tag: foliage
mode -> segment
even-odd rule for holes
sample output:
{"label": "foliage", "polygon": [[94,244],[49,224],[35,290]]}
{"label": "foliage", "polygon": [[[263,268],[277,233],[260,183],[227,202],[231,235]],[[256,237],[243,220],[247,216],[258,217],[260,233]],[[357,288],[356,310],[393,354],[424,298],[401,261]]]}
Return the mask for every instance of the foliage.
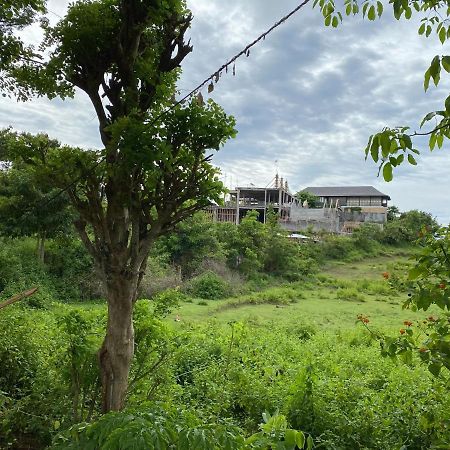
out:
{"label": "foliage", "polygon": [[32,46],[27,46],[18,35],[18,31],[22,30],[27,26],[32,24],[40,14],[45,12],[46,0],[3,0],[0,6],[0,90],[3,91],[3,96],[15,94],[22,98],[26,98],[29,94],[29,90],[15,83],[15,79],[22,65],[27,62],[29,69],[35,68],[40,62],[35,50]]}
{"label": "foliage", "polygon": [[300,191],[295,194],[295,196],[302,204],[306,201],[309,208],[314,208],[319,207],[320,203],[319,201],[319,197],[307,191]]}
{"label": "foliage", "polygon": [[[442,109],[427,113],[420,124],[420,129],[426,124],[431,123],[430,129],[422,132],[410,132],[410,126],[386,127],[381,131],[371,136],[365,149],[366,159],[370,157],[373,161],[379,165],[379,171],[387,182],[393,180],[393,169],[407,161],[411,165],[417,165],[416,158],[420,153],[415,144],[415,139],[424,136],[428,137],[430,151],[442,147],[445,139],[450,137],[450,96],[445,99]],[[387,4],[392,8],[394,16],[397,20],[403,19],[410,20],[414,15],[414,24],[419,23],[418,34],[427,37],[434,35],[443,45],[450,37],[449,27],[447,23],[450,15],[450,11],[446,2],[441,0],[426,0],[422,2],[390,0]],[[375,2],[352,0],[345,0],[342,12],[334,0],[315,0],[314,5],[320,8],[326,26],[337,27],[343,19],[343,13],[347,16],[361,14],[369,20],[373,21],[382,16],[386,6],[380,1]],[[428,91],[431,79],[434,85],[438,86],[442,75],[450,72],[450,55],[435,55],[424,75],[424,90]]]}
{"label": "foliage", "polygon": [[398,207],[394,205],[387,207],[387,220],[388,222],[393,221],[399,217],[400,213],[400,211]]}
{"label": "foliage", "polygon": [[[24,443],[32,435],[34,448],[47,444],[52,436],[62,433],[53,443],[60,448],[88,448],[87,440],[123,446],[121,439],[139,446],[139,435],[171,434],[173,420],[180,425],[178,432],[196,436],[199,432],[208,440],[205,446],[212,445],[225,433],[244,442],[254,438],[254,448],[267,448],[267,442],[281,435],[276,430],[301,430],[320,448],[400,448],[402,444],[414,449],[444,446],[450,437],[446,425],[450,408],[445,381],[442,377],[434,379],[421,365],[414,355],[406,367],[380,357],[378,341],[371,335],[350,328],[342,308],[347,308],[353,316],[355,305],[334,300],[339,291],[358,292],[367,300],[360,308],[371,308],[370,324],[375,323],[381,307],[385,310],[387,326],[392,329],[392,305],[377,303],[379,294],[389,298],[389,280],[347,280],[321,276],[315,281],[293,283],[229,300],[211,302],[202,315],[217,318],[197,324],[181,311],[181,322],[163,319],[182,297],[176,289],[151,299],[137,301],[134,318],[136,356],[131,369],[128,399],[129,409],[119,415],[99,420],[98,401],[90,422],[73,425],[73,380],[79,379],[87,394],[81,417],[86,417],[92,404],[90,399],[96,385],[91,383],[99,373],[93,362],[105,319],[104,306],[88,303],[76,307],[57,304],[45,311],[24,309],[17,305],[0,312],[1,367],[11,367],[12,382],[0,386],[7,398],[1,397],[0,415],[3,447],[8,448],[10,442]],[[367,266],[367,273],[382,278],[372,259],[341,268],[350,275],[353,265]],[[88,370],[78,378],[71,378],[71,360]],[[265,411],[265,420],[278,427],[268,434],[260,427],[261,413]],[[23,396],[19,397],[13,389],[17,381],[21,379]],[[268,311],[267,323],[257,319],[261,311]],[[8,365],[14,354],[20,355],[19,364]],[[226,322],[233,318],[244,318],[249,314],[247,322]],[[232,310],[236,306],[254,310],[244,314],[242,309]],[[148,427],[147,414],[152,414],[152,428]],[[248,300],[253,307],[233,303]],[[295,434],[285,432],[282,443]],[[31,411],[39,418],[26,415]]]}
{"label": "foliage", "polygon": [[364,251],[369,254],[372,253],[376,253],[379,248],[379,242],[382,240],[383,232],[380,226],[376,224],[364,223],[359,227],[355,229],[352,235],[356,246]]}
{"label": "foliage", "polygon": [[222,278],[213,272],[205,272],[189,281],[185,291],[191,296],[204,299],[217,300],[226,297],[230,293],[230,288]]}
{"label": "foliage", "polygon": [[182,272],[183,277],[188,277],[198,272],[206,258],[220,258],[220,244],[216,233],[216,229],[210,217],[205,212],[200,212],[177,225],[173,232],[160,238],[152,253],[167,254],[170,262],[175,265],[180,267]]}
{"label": "foliage", "polygon": [[15,81],[39,95],[64,97],[74,95],[77,90],[87,95],[97,116],[103,149],[90,151],[54,145],[44,153],[35,145],[23,145],[34,139],[27,135],[11,135],[12,147],[17,147],[22,160],[46,185],[66,191],[77,216],[75,226],[99,273],[109,305],[107,330],[99,358],[102,374],[104,411],[119,410],[124,406],[128,376],[133,356],[132,312],[151,248],[158,237],[165,234],[181,221],[221,197],[223,186],[207,152],[219,150],[227,140],[236,134],[234,117],[229,116],[211,99],[205,103],[199,97],[184,103],[174,102],[180,64],[193,49],[184,37],[193,19],[182,0],[169,0],[162,2],[145,2],[104,0],[94,1],[81,0],[70,4],[65,15],[55,26],[45,25],[45,37],[39,49],[46,57],[37,68],[35,77],[26,76],[36,66],[24,64]]}
{"label": "foliage", "polygon": [[279,226],[276,216],[269,212],[266,224],[259,222],[257,211],[249,211],[238,226],[228,223],[218,223],[215,227],[218,240],[221,246],[221,250],[225,255],[229,267],[236,269],[248,277],[256,277],[261,273],[282,277],[293,282],[315,271],[316,265],[310,253],[294,241],[287,238],[287,233]]}
{"label": "foliage", "polygon": [[431,305],[436,305],[446,313],[440,319],[431,315],[419,328],[416,335],[409,326],[404,330],[405,338],[398,340],[389,340],[387,344],[389,354],[398,354],[409,355],[414,350],[418,351],[421,358],[428,366],[429,370],[437,376],[443,367],[450,371],[450,261],[449,257],[450,251],[450,227],[439,229],[438,234],[428,233],[425,239],[425,244],[421,252],[416,256],[416,264],[409,272],[409,280],[413,280],[412,293],[403,306],[417,310],[428,310]]}
{"label": "foliage", "polygon": [[385,225],[381,241],[392,245],[396,245],[404,243],[412,243],[418,240],[424,232],[432,232],[438,229],[438,225],[435,219],[428,213],[416,210],[412,210],[407,212],[401,213],[399,217],[390,221]]}
{"label": "foliage", "polygon": [[[67,233],[70,229],[72,217],[69,209],[67,196],[61,195],[50,202],[59,190],[42,184],[34,171],[20,160],[17,147],[24,146],[31,146],[38,149],[42,157],[51,148],[57,145],[57,142],[49,139],[44,135],[33,136],[29,135],[20,136],[8,130],[3,130],[0,134],[0,159],[8,166],[0,172],[0,233],[11,237],[36,235],[40,236],[53,237],[59,233]],[[22,154],[22,158],[27,158],[27,154]]]}
{"label": "foliage", "polygon": [[201,424],[194,415],[179,409],[170,410],[152,407],[147,410],[132,410],[120,413],[110,413],[101,418],[98,422],[87,426],[83,425],[75,427],[68,434],[59,435],[51,449],[113,450],[132,449],[140,450],[149,449],[162,450],[174,448],[182,450],[196,449],[213,450],[227,449],[232,450],[246,450],[255,449],[262,450],[276,448],[281,450],[308,449],[313,449],[313,442],[310,436],[307,440],[303,433],[292,429],[288,429],[286,419],[281,415],[273,415],[263,414],[264,422],[261,426],[261,431],[246,439],[241,436],[239,428],[218,424]]}

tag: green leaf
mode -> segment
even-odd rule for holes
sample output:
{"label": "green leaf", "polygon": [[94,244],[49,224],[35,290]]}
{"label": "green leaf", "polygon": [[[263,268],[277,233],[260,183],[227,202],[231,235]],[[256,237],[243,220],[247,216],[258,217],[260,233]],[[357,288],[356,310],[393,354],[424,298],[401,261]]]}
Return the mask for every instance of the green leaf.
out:
{"label": "green leaf", "polygon": [[443,56],[441,62],[442,66],[446,72],[450,73],[450,56]]}
{"label": "green leaf", "polygon": [[404,159],[404,154],[400,154],[397,158],[397,166],[403,163]]}
{"label": "green leaf", "polygon": [[412,12],[411,7],[410,9],[409,7],[405,9],[405,18],[409,20],[410,19],[412,15]]}
{"label": "green leaf", "polygon": [[412,143],[410,135],[404,134],[402,136],[403,143],[404,142],[406,147],[410,149],[412,148]]}
{"label": "green leaf", "polygon": [[408,279],[411,280],[415,280],[421,276],[424,272],[425,271],[423,267],[419,265],[417,265],[410,269],[408,273]]}
{"label": "green leaf", "polygon": [[442,26],[440,30],[438,35],[440,40],[443,45],[446,39],[446,31],[445,27]]}
{"label": "green leaf", "polygon": [[386,133],[381,133],[379,136],[379,142],[381,147],[382,155],[382,156],[386,158],[389,154],[391,149],[391,143],[389,137]]}
{"label": "green leaf", "polygon": [[417,165],[417,163],[414,157],[410,154],[408,154],[408,162],[413,165]]}
{"label": "green leaf", "polygon": [[374,162],[378,162],[379,158],[378,151],[379,143],[379,139],[378,135],[374,135],[372,141],[370,151],[372,158]]}
{"label": "green leaf", "polygon": [[431,76],[429,68],[425,73],[424,78],[424,90],[427,91],[429,87],[429,83],[430,79]]}
{"label": "green leaf", "polygon": [[376,16],[375,7],[373,5],[369,7],[368,14],[368,19],[372,21],[375,20]]}
{"label": "green leaf", "polygon": [[440,63],[440,59],[438,55],[436,55],[433,59],[430,65],[429,70],[430,75],[434,82],[436,86],[439,80],[439,76],[441,67]]}
{"label": "green leaf", "polygon": [[381,17],[381,16],[383,12],[383,5],[381,1],[377,1],[377,12],[379,17]]}
{"label": "green leaf", "polygon": [[428,369],[434,376],[438,377],[441,369],[441,365],[436,363],[435,363],[428,365]]}
{"label": "green leaf", "polygon": [[291,429],[287,429],[285,432],[284,442],[286,450],[294,450],[296,446],[296,437],[297,431]]}
{"label": "green leaf", "polygon": [[429,147],[431,151],[434,149],[436,142],[436,133],[432,133],[434,134],[431,134],[429,141]]}
{"label": "green leaf", "polygon": [[385,164],[383,168],[383,177],[386,182],[388,182],[392,181],[393,177],[392,166],[389,162]]}
{"label": "green leaf", "polygon": [[332,20],[332,27],[337,28],[339,23],[339,20],[337,16],[334,16]]}
{"label": "green leaf", "polygon": [[450,111],[450,96],[448,96],[445,101],[445,108],[447,113],[449,113]]}
{"label": "green leaf", "polygon": [[425,122],[431,120],[436,114],[437,113],[433,111],[433,112],[428,113],[423,119],[420,125],[421,128]]}
{"label": "green leaf", "polygon": [[307,450],[309,450],[313,449],[314,445],[314,443],[312,437],[309,435],[307,439]]}
{"label": "green leaf", "polygon": [[369,3],[367,2],[366,1],[363,5],[362,9],[363,15],[363,17],[365,17],[367,10],[369,6]]}
{"label": "green leaf", "polygon": [[299,431],[298,430],[296,437],[296,444],[300,449],[304,449],[303,448],[305,444],[305,436],[303,432]]}
{"label": "green leaf", "polygon": [[424,23],[422,23],[418,30],[418,34],[421,35],[423,35],[425,31],[426,24]]}

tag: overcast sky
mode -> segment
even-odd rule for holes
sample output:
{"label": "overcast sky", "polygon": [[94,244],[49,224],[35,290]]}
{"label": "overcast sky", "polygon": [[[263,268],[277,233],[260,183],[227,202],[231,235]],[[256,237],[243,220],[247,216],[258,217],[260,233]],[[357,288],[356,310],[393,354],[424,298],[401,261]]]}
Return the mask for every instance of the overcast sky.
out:
{"label": "overcast sky", "polygon": [[[449,80],[444,78],[439,87],[423,93],[423,75],[433,56],[444,52],[437,38],[425,38],[417,35],[417,25],[412,21],[396,21],[389,10],[379,22],[364,21],[359,17],[346,19],[338,29],[325,28],[319,11],[307,6],[253,49],[249,58],[241,58],[236,65],[236,76],[224,75],[211,96],[237,119],[238,137],[226,144],[213,160],[220,167],[227,185],[267,185],[277,172],[288,180],[291,190],[296,191],[307,186],[344,185],[372,185],[392,197],[392,203],[404,210],[416,208],[431,212],[443,223],[450,223],[450,153],[447,142],[441,151],[428,152],[425,141],[420,143],[424,153],[418,158],[419,166],[405,166],[395,172],[394,182],[386,183],[377,177],[377,168],[373,163],[365,162],[363,150],[370,135],[385,126],[410,125],[414,130],[426,112],[441,108],[450,88]],[[183,93],[191,89],[281,17],[295,7],[299,1],[241,0],[192,0],[187,2],[195,17],[190,34],[195,51],[185,60],[179,86]],[[94,111],[86,98],[81,94],[74,99],[65,101],[40,99],[23,104],[7,98],[0,101],[0,125],[31,132],[43,131],[67,144],[88,147],[100,147]],[[68,2],[64,0],[49,0],[49,18],[56,21],[63,14]],[[27,38],[37,39],[36,31],[27,30]]]}

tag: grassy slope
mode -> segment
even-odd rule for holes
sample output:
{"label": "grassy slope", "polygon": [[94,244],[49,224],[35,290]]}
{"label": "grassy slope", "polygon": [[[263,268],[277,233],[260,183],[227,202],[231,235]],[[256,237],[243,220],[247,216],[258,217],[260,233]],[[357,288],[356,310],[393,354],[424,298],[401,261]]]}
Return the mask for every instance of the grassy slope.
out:
{"label": "grassy slope", "polygon": [[[401,306],[407,294],[389,290],[387,282],[381,277],[384,271],[405,272],[409,260],[404,252],[398,252],[388,256],[374,257],[355,262],[339,262],[327,265],[320,275],[319,280],[327,280],[327,283],[304,284],[296,283],[269,290],[282,298],[285,292],[291,294],[294,289],[296,302],[288,305],[261,304],[257,305],[244,304],[237,307],[232,305],[237,299],[214,301],[207,301],[207,305],[201,305],[197,299],[192,303],[183,303],[179,309],[173,312],[172,318],[178,315],[182,322],[203,322],[211,319],[223,323],[236,320],[247,321],[261,325],[276,323],[286,325],[306,324],[329,330],[347,329],[355,327],[356,315],[361,314],[368,315],[372,326],[383,329],[390,328],[401,328],[404,320],[414,320],[429,315],[423,312],[415,313],[408,310],[402,310]],[[360,299],[347,300],[337,298],[339,286],[359,293]],[[360,284],[366,279],[369,283],[369,287],[363,290]]]}

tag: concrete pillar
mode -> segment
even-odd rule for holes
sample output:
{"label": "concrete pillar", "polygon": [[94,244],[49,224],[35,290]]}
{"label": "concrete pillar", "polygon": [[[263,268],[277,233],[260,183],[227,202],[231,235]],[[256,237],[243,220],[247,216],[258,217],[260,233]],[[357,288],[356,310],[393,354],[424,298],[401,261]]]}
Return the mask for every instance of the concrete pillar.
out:
{"label": "concrete pillar", "polygon": [[264,211],[263,222],[266,223],[267,206],[267,191],[265,188],[264,194],[265,192],[264,199]]}
{"label": "concrete pillar", "polygon": [[240,198],[240,191],[241,190],[237,189],[236,198],[236,225],[240,224],[239,223],[239,214],[240,204],[239,206]]}

